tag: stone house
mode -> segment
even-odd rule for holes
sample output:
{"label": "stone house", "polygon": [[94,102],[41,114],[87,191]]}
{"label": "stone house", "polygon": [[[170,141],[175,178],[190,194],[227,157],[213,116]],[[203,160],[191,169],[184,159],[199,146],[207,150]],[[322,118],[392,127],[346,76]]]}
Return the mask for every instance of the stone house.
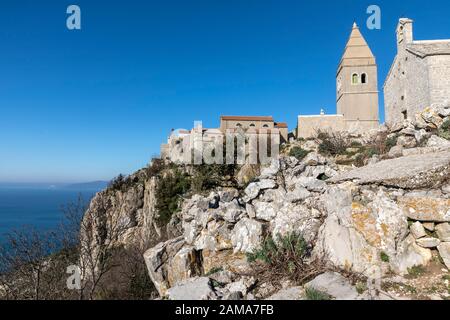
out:
{"label": "stone house", "polygon": [[416,113],[433,104],[448,104],[450,97],[450,40],[432,40],[420,41],[414,40],[413,31],[413,20],[407,18],[403,18],[399,20],[396,32],[397,36],[397,54],[392,65],[384,85],[385,110],[386,116],[386,124],[391,125],[405,119],[413,119]]}

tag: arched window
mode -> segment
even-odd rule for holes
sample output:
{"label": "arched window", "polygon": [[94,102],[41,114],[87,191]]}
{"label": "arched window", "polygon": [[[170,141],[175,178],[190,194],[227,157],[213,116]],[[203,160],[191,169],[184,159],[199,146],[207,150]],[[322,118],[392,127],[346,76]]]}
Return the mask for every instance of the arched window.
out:
{"label": "arched window", "polygon": [[367,74],[365,73],[364,72],[361,76],[361,82],[362,84],[366,84],[367,82]]}
{"label": "arched window", "polygon": [[358,80],[359,80],[358,74],[354,73],[352,76],[352,84],[358,84]]}
{"label": "arched window", "polygon": [[250,124],[250,127],[253,128],[255,127],[255,124]]}
{"label": "arched window", "polygon": [[265,124],[264,126],[263,124],[263,128],[269,128],[269,125]]}
{"label": "arched window", "polygon": [[236,126],[237,128],[241,128],[243,126],[239,123],[237,123]]}

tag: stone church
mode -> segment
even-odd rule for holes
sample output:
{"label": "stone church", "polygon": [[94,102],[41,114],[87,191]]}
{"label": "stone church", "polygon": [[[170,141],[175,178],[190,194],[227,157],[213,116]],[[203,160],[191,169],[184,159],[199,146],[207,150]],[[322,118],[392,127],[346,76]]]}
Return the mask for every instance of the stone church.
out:
{"label": "stone church", "polygon": [[450,97],[450,40],[432,40],[420,41],[414,40],[413,31],[413,20],[406,18],[401,18],[397,28],[397,53],[384,85],[384,90],[386,121],[387,126],[406,119],[413,119],[416,113],[433,104],[448,104]]}
{"label": "stone church", "polygon": [[301,115],[298,117],[297,138],[307,138],[315,135],[317,129],[325,130],[346,131],[358,133],[377,128],[379,124],[379,111],[377,69],[376,59],[355,22],[353,27],[342,58],[339,64],[336,77],[336,91],[337,115],[327,115],[323,112],[319,115]]}

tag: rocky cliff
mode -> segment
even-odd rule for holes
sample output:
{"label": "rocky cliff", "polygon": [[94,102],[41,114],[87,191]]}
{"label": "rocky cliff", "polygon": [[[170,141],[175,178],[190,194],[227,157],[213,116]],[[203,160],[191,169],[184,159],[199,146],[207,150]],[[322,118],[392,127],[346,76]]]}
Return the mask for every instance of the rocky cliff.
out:
{"label": "rocky cliff", "polygon": [[[283,155],[257,170],[244,165],[236,175],[241,187],[217,186],[201,193],[188,192],[180,200],[178,210],[174,210],[169,226],[169,239],[164,239],[157,221],[156,195],[161,176],[142,170],[130,177],[118,187],[111,187],[94,197],[86,217],[94,217],[95,241],[114,241],[118,244],[138,243],[142,246],[158,243],[143,254],[149,274],[161,297],[172,299],[307,299],[319,292],[325,297],[341,299],[449,298],[450,236],[450,106],[436,106],[426,109],[416,117],[416,121],[405,121],[390,128],[381,127],[362,136],[319,134],[317,139],[296,141],[285,147]],[[107,237],[109,230],[118,224],[123,231],[116,236]],[[283,259],[286,269],[276,267],[276,259]],[[283,275],[279,270],[288,270]]]}

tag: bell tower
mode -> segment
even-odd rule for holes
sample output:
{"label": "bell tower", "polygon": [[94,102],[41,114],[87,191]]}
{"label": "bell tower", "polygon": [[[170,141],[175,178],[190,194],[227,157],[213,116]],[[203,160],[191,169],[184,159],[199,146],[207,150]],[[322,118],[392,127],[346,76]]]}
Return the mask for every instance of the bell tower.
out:
{"label": "bell tower", "polygon": [[354,23],[350,37],[345,48],[344,54],[339,64],[336,80],[337,88],[337,113],[343,115],[349,126],[356,125],[360,125],[365,128],[376,127],[379,123],[379,110],[377,68],[376,59],[355,22]]}

